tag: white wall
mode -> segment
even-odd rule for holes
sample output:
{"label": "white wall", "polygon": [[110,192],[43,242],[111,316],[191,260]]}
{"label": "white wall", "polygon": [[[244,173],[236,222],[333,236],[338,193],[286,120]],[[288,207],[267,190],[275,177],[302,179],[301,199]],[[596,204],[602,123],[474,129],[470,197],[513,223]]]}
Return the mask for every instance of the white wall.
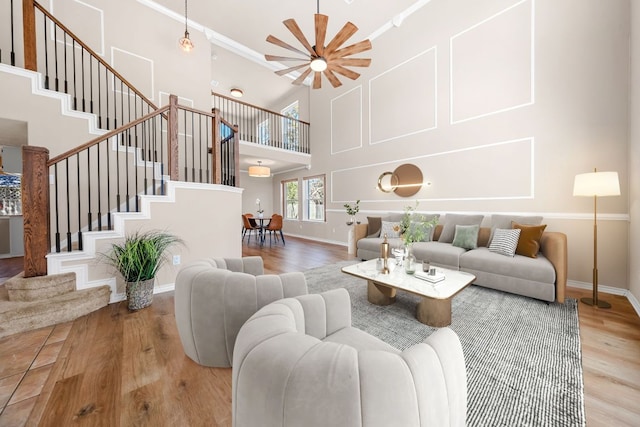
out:
{"label": "white wall", "polygon": [[630,83],[631,87],[630,94],[630,137],[628,157],[629,161],[629,211],[630,215],[629,280],[629,288],[636,300],[640,301],[640,75],[638,71],[640,67],[640,4],[636,1],[631,1],[631,8],[631,76]]}
{"label": "white wall", "polygon": [[[569,280],[591,283],[592,253],[592,199],[572,197],[574,175],[593,170],[616,170],[620,174],[622,197],[602,198],[599,204],[599,284],[628,289],[629,229],[628,219],[629,175],[628,155],[629,1],[567,0],[490,0],[479,2],[468,0],[433,0],[401,25],[373,41],[373,50],[360,56],[373,58],[372,64],[355,83],[342,78],[343,86],[334,90],[324,80],[323,89],[311,91],[312,174],[327,173],[328,222],[324,224],[285,223],[285,232],[308,235],[319,239],[346,242],[347,233],[343,203],[362,199],[360,217],[399,210],[419,199],[419,210],[439,212],[496,212],[538,213],[544,216],[548,229],[567,232],[569,243]],[[374,190],[379,175],[404,163],[415,163],[432,184],[408,199]],[[300,172],[285,177],[302,176]]]}

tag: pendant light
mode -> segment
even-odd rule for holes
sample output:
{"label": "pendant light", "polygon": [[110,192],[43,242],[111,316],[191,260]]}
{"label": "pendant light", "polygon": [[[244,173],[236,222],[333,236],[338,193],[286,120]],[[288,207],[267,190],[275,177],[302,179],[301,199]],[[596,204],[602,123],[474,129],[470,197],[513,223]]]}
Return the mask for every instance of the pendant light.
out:
{"label": "pendant light", "polygon": [[256,166],[250,166],[248,170],[248,172],[249,176],[254,177],[270,177],[270,168],[265,166],[261,166],[262,161],[257,161],[258,165]]}
{"label": "pendant light", "polygon": [[182,50],[186,52],[189,52],[194,49],[194,45],[192,41],[191,41],[189,37],[189,33],[187,29],[187,0],[185,0],[185,30],[184,37],[179,38],[179,44]]}

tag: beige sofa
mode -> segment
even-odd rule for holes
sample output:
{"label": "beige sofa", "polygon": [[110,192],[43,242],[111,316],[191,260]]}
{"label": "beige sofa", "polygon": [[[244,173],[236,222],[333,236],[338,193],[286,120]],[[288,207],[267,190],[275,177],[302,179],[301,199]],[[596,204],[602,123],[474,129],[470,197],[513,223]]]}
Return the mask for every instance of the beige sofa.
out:
{"label": "beige sofa", "polygon": [[246,322],[239,332],[234,353],[232,377],[232,410],[234,427],[331,426],[354,427],[421,426],[464,426],[466,422],[467,402],[467,380],[463,350],[457,335],[450,328],[443,328],[430,335],[424,342],[401,351],[351,325],[351,304],[348,292],[342,288],[326,292],[280,300],[263,307]]}
{"label": "beige sofa", "polygon": [[[414,243],[413,252],[417,260],[428,260],[432,265],[469,272],[477,276],[473,284],[526,296],[546,301],[564,303],[567,279],[567,239],[565,233],[555,232],[544,232],[540,241],[540,253],[534,258],[518,255],[510,257],[489,251],[488,247],[492,232],[492,227],[480,227],[478,236],[476,249],[466,250],[438,240],[443,230],[443,224],[438,224],[435,228],[432,241]],[[357,257],[364,260],[380,257],[380,245],[383,241],[383,237],[369,237],[368,224],[355,225]],[[393,238],[389,240],[391,248],[400,248],[404,245],[400,238]]]}

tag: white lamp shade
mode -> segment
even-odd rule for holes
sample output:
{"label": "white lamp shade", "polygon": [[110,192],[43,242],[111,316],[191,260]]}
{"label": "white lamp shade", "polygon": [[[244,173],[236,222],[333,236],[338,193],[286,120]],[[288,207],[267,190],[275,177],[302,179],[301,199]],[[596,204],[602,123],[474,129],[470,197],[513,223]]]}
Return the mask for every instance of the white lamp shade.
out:
{"label": "white lamp shade", "polygon": [[250,166],[248,170],[248,172],[249,176],[254,177],[269,177],[270,175],[270,168],[265,166]]}
{"label": "white lamp shade", "polygon": [[589,173],[579,174],[575,177],[573,193],[574,196],[587,196],[591,197],[596,196],[600,197],[605,196],[615,196],[620,195],[620,190],[618,176],[618,172],[593,172]]}

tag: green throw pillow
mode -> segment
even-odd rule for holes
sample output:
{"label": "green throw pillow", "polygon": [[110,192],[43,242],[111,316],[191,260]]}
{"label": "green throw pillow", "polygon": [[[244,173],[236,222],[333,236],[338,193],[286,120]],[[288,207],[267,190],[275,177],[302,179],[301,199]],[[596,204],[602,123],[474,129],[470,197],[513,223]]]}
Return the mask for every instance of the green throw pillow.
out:
{"label": "green throw pillow", "polygon": [[455,233],[452,244],[453,246],[460,247],[466,249],[473,249],[477,248],[477,242],[480,225],[455,225]]}

